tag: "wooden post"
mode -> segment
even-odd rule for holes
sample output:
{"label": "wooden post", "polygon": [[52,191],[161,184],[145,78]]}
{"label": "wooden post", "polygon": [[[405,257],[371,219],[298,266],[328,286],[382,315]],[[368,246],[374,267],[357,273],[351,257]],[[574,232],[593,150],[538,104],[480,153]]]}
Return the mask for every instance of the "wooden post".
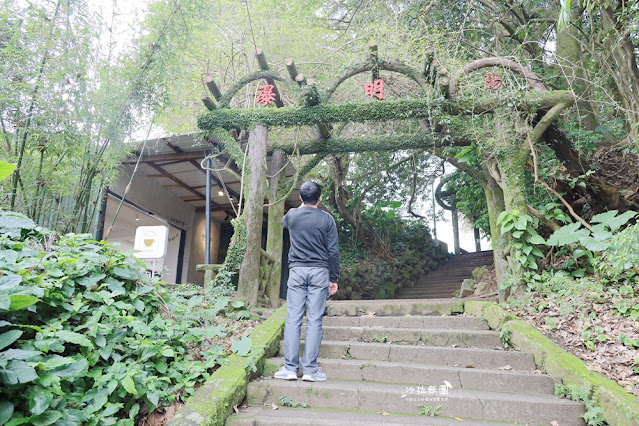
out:
{"label": "wooden post", "polygon": [[[266,295],[269,299],[272,307],[279,308],[279,300],[281,273],[282,266],[281,261],[283,246],[283,228],[281,224],[285,208],[285,201],[270,206],[268,210],[268,219],[267,242],[266,251],[277,260],[276,261],[266,288]],[[271,166],[270,175],[272,176],[269,183],[269,202],[272,203],[276,201],[280,195],[278,190],[279,184],[282,180],[280,176],[285,173],[276,174],[286,164],[286,156],[283,152],[278,150],[273,152],[271,159]]]}
{"label": "wooden post", "polygon": [[256,125],[254,130],[249,133],[249,150],[248,154],[249,168],[247,195],[245,209],[246,220],[247,244],[246,251],[241,264],[238,287],[238,296],[249,304],[255,306],[257,301],[259,286],[259,273],[263,216],[263,208],[266,176],[265,163],[268,134],[267,126]]}

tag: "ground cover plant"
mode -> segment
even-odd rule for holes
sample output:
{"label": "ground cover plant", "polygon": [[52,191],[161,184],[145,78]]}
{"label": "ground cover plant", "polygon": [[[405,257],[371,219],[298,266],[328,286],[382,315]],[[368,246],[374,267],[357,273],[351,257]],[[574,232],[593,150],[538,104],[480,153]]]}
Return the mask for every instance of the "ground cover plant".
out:
{"label": "ground cover plant", "polygon": [[147,421],[149,414],[161,412],[165,406],[174,411],[233,352],[244,352],[248,337],[243,337],[256,322],[242,304],[219,292],[206,294],[197,286],[169,289],[146,277],[143,267],[136,258],[104,242],[93,241],[90,236],[77,234],[59,235],[38,227],[28,218],[16,213],[0,212],[0,394],[0,425],[36,424],[131,425]]}
{"label": "ground cover plant", "polygon": [[[639,334],[636,329],[639,316],[639,260],[636,249],[639,245],[639,224],[629,224],[637,213],[611,211],[592,217],[590,230],[578,223],[570,223],[556,230],[546,241],[538,235],[534,241],[537,249],[543,248],[546,252],[536,268],[527,270],[526,291],[509,299],[507,308],[541,330],[546,335],[583,360],[590,369],[604,374],[624,387],[631,394],[639,397]],[[533,243],[523,242],[521,249],[532,253],[527,246]]]}

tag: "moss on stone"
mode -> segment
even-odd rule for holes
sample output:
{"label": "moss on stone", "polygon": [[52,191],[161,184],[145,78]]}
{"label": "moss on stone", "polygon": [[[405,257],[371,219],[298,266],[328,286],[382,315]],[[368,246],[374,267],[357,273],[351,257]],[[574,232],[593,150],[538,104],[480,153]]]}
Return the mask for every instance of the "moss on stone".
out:
{"label": "moss on stone", "polygon": [[247,393],[247,385],[249,378],[260,373],[265,366],[265,359],[277,352],[282,335],[286,316],[286,304],[277,310],[263,323],[251,332],[252,347],[248,356],[244,357],[234,354],[229,356],[227,364],[219,368],[196,392],[169,422],[169,426],[214,425],[224,425],[226,420],[233,412],[233,407],[241,404]]}
{"label": "moss on stone", "polygon": [[[483,302],[466,302],[467,312],[472,313],[481,312],[482,317],[487,320],[491,328],[509,330],[509,343],[523,352],[533,354],[536,366],[553,378],[560,379],[565,386],[573,385],[590,393],[597,406],[601,407],[604,411],[604,418],[610,425],[639,425],[639,399],[628,393],[618,384],[598,373],[589,370],[581,359],[565,351],[532,326],[495,304]],[[484,303],[483,310],[479,304]]]}
{"label": "moss on stone", "polygon": [[464,312],[470,315],[480,317],[482,316],[483,310],[488,304],[487,302],[475,301],[466,301],[464,304]]}

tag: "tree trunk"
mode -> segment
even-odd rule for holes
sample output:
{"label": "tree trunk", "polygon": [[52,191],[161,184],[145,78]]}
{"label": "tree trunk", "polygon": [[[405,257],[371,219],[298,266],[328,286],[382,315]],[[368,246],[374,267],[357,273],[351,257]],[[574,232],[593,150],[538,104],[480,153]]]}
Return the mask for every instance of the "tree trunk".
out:
{"label": "tree trunk", "polygon": [[454,241],[454,253],[457,255],[461,254],[459,228],[458,212],[455,199],[453,199],[451,212],[452,216],[452,222]]}
{"label": "tree trunk", "polygon": [[[266,250],[270,255],[277,259],[266,287],[266,295],[270,301],[271,306],[275,308],[279,307],[280,303],[279,297],[282,265],[281,261],[283,246],[283,228],[281,224],[285,208],[285,203],[283,199],[281,202],[271,205],[268,209],[267,245]],[[280,151],[275,151],[272,155],[269,188],[269,203],[273,203],[278,200],[280,194],[278,190],[281,179],[281,173],[277,173],[284,165],[286,161],[286,155]]]}
{"label": "tree trunk", "polygon": [[480,232],[479,228],[475,227],[473,229],[474,234],[475,248],[476,252],[480,252],[481,251],[481,247]]}
{"label": "tree trunk", "polygon": [[604,31],[605,43],[609,48],[616,67],[613,77],[622,97],[626,121],[625,126],[631,141],[638,144],[639,129],[635,124],[639,122],[639,69],[637,65],[635,54],[635,47],[630,36],[631,32],[623,27],[624,23],[619,21],[615,15],[617,11],[623,14],[624,3],[614,2],[618,4],[616,10],[611,6],[599,8],[601,15],[601,20]]}
{"label": "tree trunk", "polygon": [[[501,176],[501,185],[503,193],[504,203],[504,207],[506,211],[518,210],[520,214],[527,214],[528,210],[528,205],[525,191],[526,185],[524,177],[527,170],[526,165],[527,160],[530,156],[529,151],[525,142],[512,142],[507,148],[502,150],[497,156],[498,163]],[[523,284],[523,271],[519,263],[512,252],[513,246],[509,242],[509,248],[510,252],[505,254],[508,261],[508,272],[512,281],[511,291]]]}
{"label": "tree trunk", "polygon": [[[563,75],[568,84],[572,86],[576,96],[579,116],[585,116],[581,124],[587,129],[593,131],[598,126],[598,122],[593,110],[593,106],[590,100],[592,95],[591,87],[585,75],[586,67],[582,60],[584,56],[580,45],[577,39],[580,30],[574,25],[569,25],[557,35],[557,49],[556,54],[561,70],[560,75]],[[572,9],[572,22],[577,21],[583,10],[575,5]]]}
{"label": "tree trunk", "polygon": [[249,151],[248,156],[250,172],[248,186],[248,193],[246,199],[246,221],[247,243],[246,251],[241,266],[238,287],[238,296],[250,305],[256,306],[259,287],[259,271],[261,251],[261,244],[263,217],[263,208],[266,176],[265,163],[268,134],[267,127],[258,124],[249,135]]}
{"label": "tree trunk", "polygon": [[[494,257],[495,270],[498,283],[504,282],[507,278],[508,264],[506,256],[507,244],[507,237],[501,234],[500,228],[497,224],[497,220],[500,214],[505,210],[504,197],[503,191],[499,184],[490,172],[485,162],[483,162],[482,167],[485,177],[485,181],[480,181],[484,190],[487,202],[491,236],[491,240]],[[505,301],[505,294],[500,293],[499,298],[501,302]]]}

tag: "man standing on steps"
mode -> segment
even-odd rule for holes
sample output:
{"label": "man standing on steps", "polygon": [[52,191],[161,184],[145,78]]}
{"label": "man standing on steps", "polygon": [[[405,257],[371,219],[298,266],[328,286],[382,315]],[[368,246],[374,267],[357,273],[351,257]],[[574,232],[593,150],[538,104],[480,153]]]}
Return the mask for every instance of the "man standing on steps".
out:
{"label": "man standing on steps", "polygon": [[323,334],[322,321],[328,296],[336,293],[338,288],[337,281],[339,277],[339,247],[335,219],[329,214],[317,208],[321,200],[321,188],[317,183],[310,181],[302,184],[300,191],[301,206],[290,210],[282,220],[283,227],[288,228],[290,237],[288,290],[287,295],[287,315],[284,334],[284,365],[273,377],[286,380],[296,380],[299,367],[300,337],[302,321],[306,307],[306,332],[304,350],[301,362],[303,375],[302,380],[314,382],[327,380],[327,376],[318,366],[317,359]]}

